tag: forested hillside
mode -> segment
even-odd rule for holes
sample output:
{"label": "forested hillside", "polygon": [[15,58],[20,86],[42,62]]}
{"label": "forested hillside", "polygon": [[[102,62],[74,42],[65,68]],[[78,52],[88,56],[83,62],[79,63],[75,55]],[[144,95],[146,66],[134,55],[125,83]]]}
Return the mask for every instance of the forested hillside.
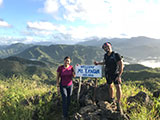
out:
{"label": "forested hillside", "polygon": [[44,63],[40,61],[27,60],[27,59],[16,57],[7,57],[9,58],[1,59],[0,60],[0,76],[1,80],[4,79],[6,79],[14,76],[18,77],[22,76],[22,77],[35,80],[36,79],[38,79],[44,81],[48,81],[54,79],[55,79],[55,75],[53,70],[52,69],[54,68],[51,68]]}
{"label": "forested hillside", "polygon": [[78,64],[93,64],[93,61],[96,60],[103,60],[103,56],[104,52],[102,49],[95,47],[89,47],[77,45],[53,45],[49,46],[35,46],[28,49],[19,54],[15,55],[26,59],[35,59],[40,61],[44,61],[49,63],[56,64],[63,63],[63,60],[65,56],[70,56],[72,60],[72,63],[73,65]]}
{"label": "forested hillside", "polygon": [[20,53],[26,49],[31,47],[34,45],[30,44],[17,43],[15,44],[10,45],[6,46],[8,45],[4,46],[0,46],[0,58],[4,58],[15,55],[16,54]]}

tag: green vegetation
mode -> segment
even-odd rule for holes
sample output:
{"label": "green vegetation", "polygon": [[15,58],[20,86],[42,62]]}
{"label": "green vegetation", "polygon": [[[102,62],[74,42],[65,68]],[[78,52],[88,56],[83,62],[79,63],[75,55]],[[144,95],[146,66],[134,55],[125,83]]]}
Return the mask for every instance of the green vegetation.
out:
{"label": "green vegetation", "polygon": [[[34,112],[37,110],[42,110],[36,114],[38,114],[38,118],[40,118],[42,119],[47,113],[46,109],[50,109],[49,108],[48,104],[50,103],[52,96],[52,94],[44,97],[43,100],[41,96],[45,95],[47,92],[51,91],[53,92],[54,91],[54,87],[50,85],[45,84],[35,80],[36,81],[26,79],[22,77],[18,77],[18,78],[13,76],[13,77],[8,79],[4,81],[0,81],[0,119],[3,120],[31,120],[34,115]],[[43,115],[41,114],[42,112],[43,114]],[[45,109],[44,107],[45,104]],[[37,104],[36,102],[37,100]]]}
{"label": "green vegetation", "polygon": [[[63,63],[63,58],[68,54],[72,59],[72,64],[92,64],[94,59],[100,61],[103,56],[103,52],[97,48],[93,47],[87,47],[76,45],[77,46],[57,45],[53,45],[49,46],[35,46],[26,50],[22,54],[16,55],[23,58],[15,57],[11,57],[3,59],[0,59],[0,120],[30,120],[34,119],[43,120],[60,120],[62,112],[61,111],[61,97],[56,95],[56,89],[55,85],[56,81],[56,70],[58,65]],[[153,92],[160,89],[160,69],[153,69],[149,68],[139,65],[126,65],[124,73],[122,77],[123,81],[122,88],[123,93],[122,104],[123,109],[125,113],[127,113],[131,120],[155,120],[160,119],[160,98],[153,98]],[[140,91],[147,93],[152,101],[152,105],[143,105],[134,102],[129,104],[127,101],[128,97],[136,95]],[[79,108],[74,100],[72,101],[70,115],[73,115]],[[105,78],[98,79],[98,85],[105,83]],[[59,104],[58,108],[53,108],[53,106]],[[40,61],[33,61],[28,59],[35,59]],[[87,81],[90,78],[86,78]]]}
{"label": "green vegetation", "polygon": [[[160,111],[159,113],[160,105],[160,99],[158,98],[153,98],[152,93],[147,89],[141,85],[137,85],[136,83],[132,82],[127,82],[122,85],[123,96],[122,101],[122,106],[124,111],[127,112],[131,119],[132,120],[156,120],[160,118]],[[130,96],[134,96],[139,92],[142,91],[148,94],[151,100],[153,100],[153,101],[152,105],[141,105],[138,101],[131,103],[132,104],[127,103],[127,98]]]}
{"label": "green vegetation", "polygon": [[33,80],[36,79],[42,79],[44,81],[49,81],[53,79],[55,79],[55,73],[53,72],[55,68],[55,67],[50,68],[49,66],[44,63],[39,61],[33,61],[17,57],[7,57],[9,58],[1,59],[0,60],[0,78],[3,79],[9,78],[13,76],[13,75],[18,76],[22,76],[26,78],[32,78]]}
{"label": "green vegetation", "polygon": [[0,48],[0,57],[3,58],[10,56],[15,55],[22,52],[23,51],[28,48],[32,47],[34,45],[29,44],[17,43],[15,44],[13,44],[9,46],[1,47]]}
{"label": "green vegetation", "polygon": [[52,45],[48,46],[35,46],[28,49],[17,55],[16,56],[27,59],[34,59],[48,63],[52,66],[53,65],[57,65],[63,63],[63,60],[65,56],[70,56],[72,60],[72,65],[79,64],[93,64],[93,60],[97,60],[99,61],[103,58],[103,54],[104,54],[103,50],[97,47],[89,46],[89,47],[77,45]]}
{"label": "green vegetation", "polygon": [[[35,74],[30,78],[26,78],[21,76],[17,77],[13,76],[12,77],[1,80],[0,81],[0,119],[3,120],[30,120],[34,119],[45,120],[60,120],[61,114],[62,114],[61,109],[61,105],[60,103],[58,108],[53,108],[54,105],[57,104],[57,101],[61,101],[60,97],[56,95],[56,88],[53,84],[45,82],[44,78],[46,77],[45,75],[39,76]],[[124,112],[128,114],[131,119],[132,120],[155,120],[160,119],[160,97],[158,98],[153,98],[153,92],[160,89],[160,76],[157,75],[160,74],[160,73],[158,69],[155,69],[151,70],[153,71],[149,70],[150,75],[147,70],[141,71],[125,71],[123,78],[122,90],[123,92],[122,105]],[[126,101],[129,96],[132,96],[137,95],[136,94],[141,91],[147,93],[152,101],[152,105],[142,105],[138,102],[134,102],[130,104]],[[78,109],[78,105],[77,107],[75,101],[72,101],[70,115],[73,115]],[[106,83],[105,82],[105,78],[103,78],[98,80],[98,85]],[[51,81],[55,81],[54,77]],[[32,73],[33,71],[29,72]],[[135,76],[136,78],[133,77]]]}

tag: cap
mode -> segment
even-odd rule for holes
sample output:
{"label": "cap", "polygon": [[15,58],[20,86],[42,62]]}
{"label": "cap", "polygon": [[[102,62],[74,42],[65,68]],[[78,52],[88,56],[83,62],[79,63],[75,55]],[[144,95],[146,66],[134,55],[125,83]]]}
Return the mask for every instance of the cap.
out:
{"label": "cap", "polygon": [[103,50],[105,46],[111,46],[111,43],[109,42],[105,42],[102,46]]}

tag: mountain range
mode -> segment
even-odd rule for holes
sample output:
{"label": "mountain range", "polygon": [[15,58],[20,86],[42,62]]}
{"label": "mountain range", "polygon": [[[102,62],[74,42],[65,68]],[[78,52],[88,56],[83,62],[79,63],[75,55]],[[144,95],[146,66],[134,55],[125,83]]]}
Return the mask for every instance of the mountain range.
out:
{"label": "mountain range", "polygon": [[160,39],[155,39],[142,36],[138,37],[126,38],[114,38],[110,39],[104,38],[100,39],[94,38],[91,40],[78,43],[79,45],[90,46],[95,46],[100,47],[106,42],[111,42],[114,50],[121,53],[124,56],[132,58],[135,58],[139,60],[144,59],[148,59],[150,57],[159,57],[160,55]]}
{"label": "mountain range", "polygon": [[34,45],[32,44],[27,44],[19,43],[15,43],[17,44],[6,45],[0,46],[0,58],[5,58],[19,53],[23,51],[28,48],[32,47]]}
{"label": "mountain range", "polygon": [[153,59],[160,60],[160,45],[160,39],[156,39],[140,36],[141,37],[125,38],[114,38],[110,39],[106,38],[98,39],[100,38],[95,37],[87,39],[83,42],[80,42],[74,45],[53,44],[48,45],[48,43],[43,45],[27,44],[19,43],[6,46],[0,46],[0,58],[5,58],[11,56],[15,56],[31,60],[37,60],[41,61],[46,62],[51,65],[56,66],[63,63],[63,58],[68,55],[72,58],[72,63],[73,65],[78,64],[93,64],[93,60],[102,61],[103,59],[104,52],[101,47],[103,43],[108,41],[112,43],[113,49],[115,51],[119,53],[124,57],[124,61],[128,63],[138,63],[136,62],[140,60]]}
{"label": "mountain range", "polygon": [[50,64],[54,65],[63,64],[63,60],[65,56],[70,56],[72,60],[72,63],[70,63],[74,65],[77,64],[93,64],[94,59],[99,61],[103,59],[103,54],[104,54],[103,50],[97,47],[91,46],[90,47],[79,45],[59,45],[41,46],[37,45],[27,49],[20,53],[15,56],[19,57],[32,60],[36,60],[43,61]]}
{"label": "mountain range", "polygon": [[44,63],[40,61],[36,61],[24,59],[24,58],[17,57],[11,56],[13,57],[9,57],[4,59],[0,59],[0,76],[1,80],[6,77],[12,77],[13,75],[18,76],[22,75],[23,76],[30,78],[31,76],[34,80],[34,77],[39,78],[45,79],[49,79],[50,77],[50,79],[55,77],[50,68]]}

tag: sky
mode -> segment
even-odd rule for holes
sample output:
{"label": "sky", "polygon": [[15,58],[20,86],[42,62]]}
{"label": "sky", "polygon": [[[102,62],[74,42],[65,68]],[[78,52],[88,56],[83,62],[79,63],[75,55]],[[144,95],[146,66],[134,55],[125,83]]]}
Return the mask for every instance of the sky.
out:
{"label": "sky", "polygon": [[144,36],[152,38],[160,39],[160,0],[0,0],[0,45],[6,44],[19,43],[17,42],[24,43],[45,42],[49,42],[67,44],[71,44],[82,41],[97,37],[100,38],[106,37],[107,38],[127,38],[140,36]]}

